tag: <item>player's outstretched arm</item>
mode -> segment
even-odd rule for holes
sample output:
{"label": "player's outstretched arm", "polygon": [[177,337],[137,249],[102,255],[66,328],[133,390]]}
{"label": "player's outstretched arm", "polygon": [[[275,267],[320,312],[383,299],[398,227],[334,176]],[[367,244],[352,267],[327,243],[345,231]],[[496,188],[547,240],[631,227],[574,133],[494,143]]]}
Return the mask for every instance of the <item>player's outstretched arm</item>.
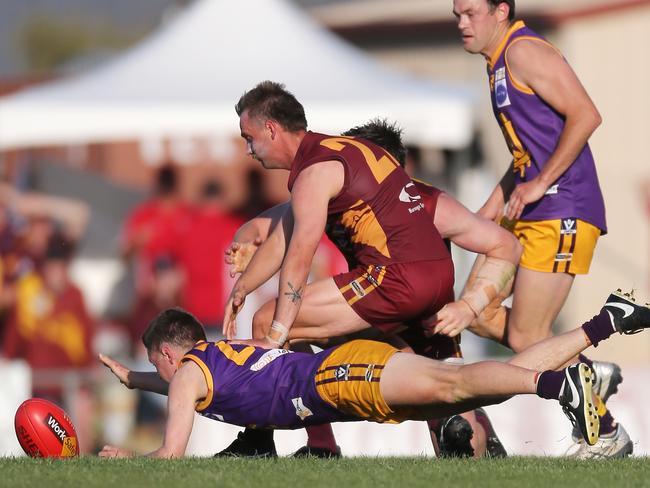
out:
{"label": "player's outstretched arm", "polygon": [[99,359],[128,389],[137,389],[167,395],[169,386],[156,372],[140,372],[132,371],[121,363],[103,354],[99,354]]}
{"label": "player's outstretched arm", "polygon": [[[168,412],[163,445],[158,449],[146,455],[147,457],[164,458],[179,458],[184,456],[193,425],[195,407],[198,401],[206,397],[208,393],[207,385],[201,369],[194,362],[187,362],[176,372],[169,386]],[[98,456],[107,458],[114,457],[133,457],[136,453],[108,445],[101,450]]]}
{"label": "player's outstretched arm", "polygon": [[511,45],[506,52],[506,61],[513,77],[522,85],[531,89],[557,112],[564,117],[564,126],[555,150],[546,162],[539,175],[529,181],[517,185],[510,198],[506,214],[509,219],[518,219],[525,206],[540,199],[559,177],[571,166],[585,146],[589,138],[602,121],[600,114],[574,72],[559,52],[548,44],[531,40],[521,40]]}

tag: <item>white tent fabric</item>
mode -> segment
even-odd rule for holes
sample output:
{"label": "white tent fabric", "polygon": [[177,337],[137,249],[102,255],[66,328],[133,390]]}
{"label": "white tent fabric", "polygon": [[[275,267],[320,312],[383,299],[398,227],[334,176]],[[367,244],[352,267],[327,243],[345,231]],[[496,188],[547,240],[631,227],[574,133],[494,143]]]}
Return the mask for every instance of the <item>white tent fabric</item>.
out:
{"label": "white tent fabric", "polygon": [[197,0],[170,23],[124,54],[91,72],[26,90],[0,99],[0,150],[21,147],[121,140],[239,134],[238,120],[233,107],[242,93],[260,81],[268,79],[285,83],[305,107],[310,128],[322,132],[337,132],[379,116],[396,121],[404,128],[407,141],[439,147],[461,148],[470,142],[473,122],[472,97],[467,90],[414,79],[386,69],[314,22],[307,14],[285,0]]}

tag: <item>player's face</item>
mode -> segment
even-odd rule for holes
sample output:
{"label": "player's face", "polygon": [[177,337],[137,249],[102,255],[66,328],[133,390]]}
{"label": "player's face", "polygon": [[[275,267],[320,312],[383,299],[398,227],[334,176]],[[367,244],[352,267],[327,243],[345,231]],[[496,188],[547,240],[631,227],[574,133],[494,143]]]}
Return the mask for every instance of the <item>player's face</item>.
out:
{"label": "player's face", "polygon": [[273,140],[271,132],[264,122],[259,117],[250,117],[247,110],[240,115],[240,130],[242,138],[246,141],[247,147],[247,154],[261,163],[263,167],[268,169],[276,167],[273,160]]}
{"label": "player's face", "polygon": [[498,40],[498,25],[497,9],[490,10],[487,0],[453,0],[453,13],[457,20],[457,25],[461,35],[464,49],[472,54],[476,54],[480,53],[486,55],[491,54],[491,50]]}
{"label": "player's face", "polygon": [[170,382],[177,368],[176,362],[162,345],[159,349],[148,351],[148,358],[150,362],[155,368],[161,378],[166,382]]}

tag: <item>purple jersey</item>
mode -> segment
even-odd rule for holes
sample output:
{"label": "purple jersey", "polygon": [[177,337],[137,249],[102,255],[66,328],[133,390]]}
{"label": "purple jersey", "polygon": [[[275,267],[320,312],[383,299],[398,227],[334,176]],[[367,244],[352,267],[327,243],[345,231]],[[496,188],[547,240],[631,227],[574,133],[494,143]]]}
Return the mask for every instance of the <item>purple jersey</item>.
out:
{"label": "purple jersey", "polygon": [[[513,80],[505,59],[508,48],[514,43],[523,39],[547,43],[543,38],[524,25],[523,21],[517,21],[511,27],[502,43],[488,63],[488,72],[493,110],[513,157],[516,184],[532,180],[538,175],[557,146],[565,121],[564,117],[558,113],[532,90]],[[573,217],[588,222],[606,232],[605,209],[592,154],[587,143],[574,162],[547,191],[546,195],[536,202],[526,205],[521,216],[521,220],[534,221]]]}
{"label": "purple jersey", "polygon": [[295,353],[281,349],[265,349],[239,344],[231,344],[225,341],[213,342],[199,342],[183,357],[182,362],[193,361],[203,370],[208,387],[208,396],[196,406],[196,412],[203,416],[236,425],[265,428],[296,429],[308,425],[360,419],[343,414],[322,399],[316,390],[314,377],[319,366],[332,350],[327,350],[315,355]]}

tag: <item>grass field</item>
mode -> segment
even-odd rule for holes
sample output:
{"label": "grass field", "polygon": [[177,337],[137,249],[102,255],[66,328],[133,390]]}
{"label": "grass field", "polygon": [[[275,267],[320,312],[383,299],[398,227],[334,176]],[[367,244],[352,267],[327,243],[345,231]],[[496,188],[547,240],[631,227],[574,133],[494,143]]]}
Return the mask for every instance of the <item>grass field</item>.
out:
{"label": "grass field", "polygon": [[126,460],[101,460],[94,456],[65,461],[22,458],[12,459],[0,459],[0,486],[15,487],[45,486],[49,488],[62,487],[177,487],[184,486],[226,488],[270,487],[297,488],[326,487],[330,488],[385,487],[496,487],[501,488],[554,487],[591,487],[595,485],[614,488],[623,487],[650,487],[650,458],[598,461],[578,461],[555,458],[531,458],[515,457],[504,459],[466,460],[438,460],[430,458],[347,458],[339,460],[301,460],[286,458],[271,460],[205,459],[191,458],[172,461],[142,459]]}

